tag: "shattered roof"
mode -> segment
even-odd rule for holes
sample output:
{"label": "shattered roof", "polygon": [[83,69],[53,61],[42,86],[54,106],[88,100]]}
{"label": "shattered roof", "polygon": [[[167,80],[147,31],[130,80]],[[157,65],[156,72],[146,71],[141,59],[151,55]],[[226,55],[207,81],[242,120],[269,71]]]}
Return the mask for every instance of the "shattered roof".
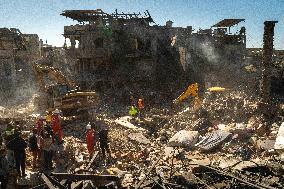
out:
{"label": "shattered roof", "polygon": [[66,10],[61,13],[62,16],[65,16],[70,18],[74,20],[83,21],[87,21],[95,19],[99,17],[106,17],[110,16],[106,13],[104,13],[101,9],[98,9],[94,10]]}
{"label": "shattered roof", "polygon": [[213,27],[230,27],[235,25],[243,21],[245,21],[245,19],[225,19],[212,26]]}
{"label": "shattered roof", "polygon": [[153,22],[153,21],[149,12],[146,9],[145,16],[143,16],[139,13],[130,13],[132,14],[126,13],[118,13],[117,10],[113,13],[109,14],[110,13],[106,13],[100,9],[95,9],[97,10],[67,10],[63,11],[60,15],[68,17],[74,20],[76,20],[80,22],[87,21],[94,21],[98,19],[98,18],[111,19],[125,19],[123,20],[130,19],[141,19],[145,20],[149,22]]}

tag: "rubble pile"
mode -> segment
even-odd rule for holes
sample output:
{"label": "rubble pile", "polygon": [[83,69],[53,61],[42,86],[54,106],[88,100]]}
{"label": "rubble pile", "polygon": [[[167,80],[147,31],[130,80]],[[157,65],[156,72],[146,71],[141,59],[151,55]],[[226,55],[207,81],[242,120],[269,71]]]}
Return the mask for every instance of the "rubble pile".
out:
{"label": "rubble pile", "polygon": [[[257,129],[261,121],[258,117],[257,106],[258,100],[249,97],[243,92],[231,92],[224,94],[217,94],[209,100],[208,96],[203,100],[202,109],[197,111],[189,110],[178,112],[174,116],[159,114],[164,111],[150,110],[151,114],[147,113],[143,121],[128,120],[133,125],[146,130],[138,132],[133,128],[123,128],[112,125],[111,141],[115,162],[113,166],[127,173],[122,181],[126,185],[136,186],[145,181],[140,187],[153,186],[158,186],[162,184],[170,185],[187,184],[182,186],[192,186],[199,187],[207,184],[199,181],[206,178],[198,177],[195,173],[189,177],[186,173],[195,168],[189,164],[201,165],[205,165],[216,169],[214,174],[219,174],[219,181],[215,183],[217,187],[222,182],[227,182],[226,187],[235,186],[230,182],[228,177],[235,177],[242,178],[244,174],[251,179],[245,185],[257,187],[258,186],[247,184],[256,180],[256,175],[258,175],[258,179],[264,179],[262,184],[278,188],[283,185],[283,181],[279,174],[279,170],[283,170],[282,166],[278,167],[278,171],[266,178],[262,177],[260,168],[257,170],[252,168],[260,165],[268,169],[274,169],[270,166],[275,161],[275,157],[282,157],[281,152],[277,153],[273,150],[277,132],[281,122],[274,123],[271,128],[271,132],[269,136],[268,140],[260,135],[260,137]],[[277,184],[270,182],[266,182],[271,176],[280,182]],[[150,145],[142,141],[145,136],[150,141]],[[235,168],[235,163],[243,162],[243,166]],[[223,168],[229,176],[224,177]],[[130,135],[128,135],[133,133],[137,134],[136,138]],[[245,184],[241,182],[235,184],[239,186]],[[245,171],[248,167],[252,167],[250,171]],[[156,134],[148,130],[156,130]],[[227,169],[233,165],[235,169]],[[149,129],[149,127],[158,127],[154,129]],[[227,165],[230,162],[234,162],[234,164]],[[151,171],[151,165],[155,167]]]}
{"label": "rubble pile", "polygon": [[[166,106],[157,108],[147,109],[141,119],[134,117],[126,116],[128,107],[120,107],[117,112],[113,107],[103,104],[91,112],[90,120],[74,120],[63,119],[62,124],[64,136],[63,153],[54,159],[54,178],[59,178],[61,173],[72,175],[79,173],[105,176],[116,176],[120,179],[116,186],[127,188],[131,187],[144,188],[151,187],[198,188],[208,186],[217,188],[223,187],[228,188],[232,187],[265,188],[282,188],[284,183],[281,174],[284,168],[281,164],[284,160],[282,139],[283,135],[281,121],[276,122],[270,125],[270,132],[263,133],[259,131],[264,124],[258,112],[257,100],[248,97],[244,92],[230,92],[205,96],[201,108],[195,109],[191,107],[177,110],[177,107]],[[101,117],[108,126],[109,130],[109,138],[112,157],[105,164],[97,140],[94,156],[90,157],[87,151],[85,137],[87,123],[97,117]],[[24,124],[27,136],[33,124],[33,116],[29,116]],[[34,178],[37,173],[31,172],[31,176],[22,183],[38,183],[41,179],[30,182],[25,181],[30,177]],[[104,183],[87,181],[94,187]],[[27,165],[31,165],[31,154],[28,152]],[[278,120],[284,121],[280,114]],[[263,174],[264,170],[268,174]]]}

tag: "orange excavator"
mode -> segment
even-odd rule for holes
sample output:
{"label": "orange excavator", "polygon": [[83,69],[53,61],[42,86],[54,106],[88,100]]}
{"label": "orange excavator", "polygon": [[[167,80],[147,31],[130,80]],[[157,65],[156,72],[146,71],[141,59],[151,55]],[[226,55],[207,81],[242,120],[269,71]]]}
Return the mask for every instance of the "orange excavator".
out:
{"label": "orange excavator", "polygon": [[39,88],[40,94],[36,101],[36,105],[39,111],[43,112],[47,110],[51,110],[58,109],[62,111],[63,115],[67,116],[85,114],[87,110],[95,106],[98,101],[98,96],[96,92],[92,91],[80,91],[76,83],[68,79],[59,69],[49,66],[37,63],[33,63],[33,68],[35,75],[36,82]]}

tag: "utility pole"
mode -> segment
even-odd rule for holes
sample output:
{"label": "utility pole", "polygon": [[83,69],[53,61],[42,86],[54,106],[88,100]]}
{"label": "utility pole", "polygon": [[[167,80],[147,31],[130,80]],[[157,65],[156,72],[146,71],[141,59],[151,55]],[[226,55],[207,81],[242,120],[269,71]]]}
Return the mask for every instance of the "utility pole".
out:
{"label": "utility pole", "polygon": [[262,69],[261,83],[260,85],[261,99],[262,103],[267,104],[267,105],[270,104],[270,100],[271,82],[271,69],[273,50],[273,45],[274,29],[275,23],[279,22],[277,21],[265,21],[264,24],[263,46],[263,50]]}

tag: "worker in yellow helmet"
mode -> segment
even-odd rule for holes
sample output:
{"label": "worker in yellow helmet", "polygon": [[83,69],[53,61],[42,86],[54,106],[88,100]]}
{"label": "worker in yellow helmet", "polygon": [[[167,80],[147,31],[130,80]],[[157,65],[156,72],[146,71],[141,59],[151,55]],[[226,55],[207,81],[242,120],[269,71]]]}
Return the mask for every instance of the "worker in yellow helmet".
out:
{"label": "worker in yellow helmet", "polygon": [[52,119],[52,111],[48,111],[46,117],[46,123],[49,124],[51,123]]}

